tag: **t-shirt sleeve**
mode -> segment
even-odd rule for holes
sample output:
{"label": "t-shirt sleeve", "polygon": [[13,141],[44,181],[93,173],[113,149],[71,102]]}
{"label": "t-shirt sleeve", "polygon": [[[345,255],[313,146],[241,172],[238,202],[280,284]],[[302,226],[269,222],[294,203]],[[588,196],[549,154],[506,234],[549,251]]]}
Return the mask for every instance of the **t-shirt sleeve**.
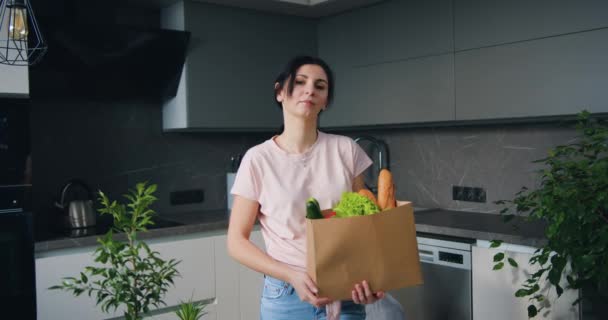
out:
{"label": "t-shirt sleeve", "polygon": [[353,169],[354,177],[357,177],[371,165],[373,164],[373,162],[361,147],[355,142],[351,140],[353,147]]}
{"label": "t-shirt sleeve", "polygon": [[260,196],[260,181],[261,177],[259,173],[256,169],[253,160],[253,153],[250,149],[244,156],[237,172],[235,178],[231,191],[231,194],[241,196],[250,200],[257,201],[259,202]]}

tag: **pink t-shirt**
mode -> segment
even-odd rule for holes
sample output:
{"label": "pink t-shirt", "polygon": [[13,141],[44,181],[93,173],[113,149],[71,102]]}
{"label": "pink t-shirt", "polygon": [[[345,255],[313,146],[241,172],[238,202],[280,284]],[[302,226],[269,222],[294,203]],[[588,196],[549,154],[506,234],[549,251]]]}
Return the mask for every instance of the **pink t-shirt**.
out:
{"label": "pink t-shirt", "polygon": [[268,255],[277,260],[299,269],[304,269],[306,264],[306,238],[305,225],[306,203],[308,198],[313,197],[317,199],[322,210],[334,207],[340,199],[343,192],[352,191],[353,179],[373,163],[365,152],[349,137],[324,133],[319,131],[317,141],[303,154],[291,154],[280,148],[274,140],[276,136],[248,150],[237,173],[231,193],[259,202],[261,214],[258,216]]}

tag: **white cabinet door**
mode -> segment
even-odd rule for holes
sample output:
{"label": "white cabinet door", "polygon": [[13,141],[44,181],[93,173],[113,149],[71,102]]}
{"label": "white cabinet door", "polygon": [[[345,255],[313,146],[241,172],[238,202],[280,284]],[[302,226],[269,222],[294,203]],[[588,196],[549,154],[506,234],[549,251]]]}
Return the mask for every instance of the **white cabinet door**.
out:
{"label": "white cabinet door", "polygon": [[[514,320],[528,320],[527,307],[529,303],[528,298],[518,298],[513,295],[523,284],[529,275],[537,271],[537,266],[531,267],[527,262],[533,254],[534,248],[504,244],[498,249],[490,249],[488,241],[478,241],[478,246],[472,246],[473,298],[473,319]],[[540,312],[536,319],[578,319],[578,308],[570,305],[578,298],[578,291],[572,290],[565,290],[564,294],[558,299],[553,286],[546,286],[551,289],[543,291],[551,304],[550,313]],[[492,270],[493,266],[493,255],[499,252],[505,252],[506,247],[507,255],[515,259],[519,265],[518,269],[506,264],[502,270],[496,271]]]}
{"label": "white cabinet door", "polygon": [[12,66],[0,64],[0,97],[29,97],[29,81],[28,66]]}
{"label": "white cabinet door", "polygon": [[[0,97],[29,97],[29,81],[28,66],[13,66],[0,64]],[[3,55],[8,54],[8,58],[15,58],[17,53],[12,51],[10,52],[2,52]],[[8,33],[2,32],[0,35],[0,42],[7,41],[7,37]],[[3,21],[0,22],[5,24],[0,26],[0,30],[7,30],[8,18]]]}
{"label": "white cabinet door", "polygon": [[[222,319],[217,317],[216,309],[217,305],[212,303],[205,306],[204,310],[205,314],[201,319],[202,320],[213,320]],[[178,318],[174,310],[171,310],[164,313],[144,318],[146,319],[144,320],[177,320]]]}
{"label": "white cabinet door", "polygon": [[[215,254],[216,268],[217,318],[224,320],[255,320],[259,319],[260,301],[263,282],[263,275],[248,268],[241,265],[229,256],[226,247],[226,235],[215,237]],[[250,241],[260,248],[264,249],[264,243],[260,231],[253,231],[250,237]]]}
{"label": "white cabinet door", "polygon": [[182,261],[176,267],[182,277],[174,279],[175,286],[167,292],[164,300],[168,306],[177,305],[181,301],[185,301],[191,299],[194,301],[213,298],[215,297],[215,267],[213,249],[213,237],[197,234],[191,234],[185,239],[170,241],[163,240],[161,239],[149,242],[152,249],[158,251],[163,259],[168,259],[173,258]]}
{"label": "white cabinet door", "polygon": [[223,235],[214,237],[215,260],[216,266],[216,291],[217,313],[218,319],[229,320],[236,320],[240,317],[238,305],[239,297],[238,293],[239,287],[239,264],[229,256],[226,245],[227,239],[227,235]]}
{"label": "white cabinet door", "polygon": [[95,303],[95,299],[84,295],[75,298],[71,293],[63,291],[53,290],[51,291],[46,289],[52,286],[60,284],[62,278],[71,276],[75,277],[87,266],[93,264],[93,247],[86,248],[78,248],[78,250],[63,250],[55,252],[45,253],[43,257],[37,257],[35,262],[36,266],[36,288],[37,310],[37,320],[87,319],[94,320],[108,318],[114,315],[119,316],[120,312],[112,314],[106,314],[102,313]]}
{"label": "white cabinet door", "polygon": [[[87,320],[103,319],[123,315],[120,310],[112,314],[105,314],[101,312],[99,307],[95,305],[95,299],[84,294],[79,297],[74,297],[70,293],[56,290],[52,291],[47,290],[48,287],[59,284],[63,277],[76,276],[88,265],[93,265],[93,255],[94,247],[53,251],[36,256],[36,279],[38,320],[89,319]],[[215,295],[215,268],[213,250],[213,238],[205,237],[200,234],[194,234],[176,239],[155,239],[147,241],[152,250],[158,251],[163,259],[175,258],[182,261],[177,267],[182,277],[174,279],[176,285],[169,290],[163,299],[169,308],[178,305],[180,301],[212,299]]]}
{"label": "white cabinet door", "polygon": [[[263,274],[262,274],[240,265],[239,268],[239,296],[240,318],[242,320],[259,320],[260,308],[260,302],[263,285]],[[260,231],[254,231],[250,237],[250,241],[263,250],[264,250],[265,245]]]}

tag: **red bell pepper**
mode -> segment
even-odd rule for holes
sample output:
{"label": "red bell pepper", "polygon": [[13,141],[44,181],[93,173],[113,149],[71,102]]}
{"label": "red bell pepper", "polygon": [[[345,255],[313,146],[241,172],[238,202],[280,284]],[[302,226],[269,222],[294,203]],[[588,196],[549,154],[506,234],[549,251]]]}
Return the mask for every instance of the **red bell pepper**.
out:
{"label": "red bell pepper", "polygon": [[324,216],[325,219],[331,218],[335,216],[336,214],[336,212],[334,211],[332,211],[330,212],[325,215]]}

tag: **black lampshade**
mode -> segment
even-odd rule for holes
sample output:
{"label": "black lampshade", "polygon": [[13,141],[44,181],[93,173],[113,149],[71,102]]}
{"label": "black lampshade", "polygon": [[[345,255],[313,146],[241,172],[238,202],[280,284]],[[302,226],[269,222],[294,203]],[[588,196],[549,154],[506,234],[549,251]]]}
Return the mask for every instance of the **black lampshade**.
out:
{"label": "black lampshade", "polygon": [[10,65],[34,65],[43,57],[47,50],[46,44],[41,33],[29,0],[0,0],[0,63]]}

